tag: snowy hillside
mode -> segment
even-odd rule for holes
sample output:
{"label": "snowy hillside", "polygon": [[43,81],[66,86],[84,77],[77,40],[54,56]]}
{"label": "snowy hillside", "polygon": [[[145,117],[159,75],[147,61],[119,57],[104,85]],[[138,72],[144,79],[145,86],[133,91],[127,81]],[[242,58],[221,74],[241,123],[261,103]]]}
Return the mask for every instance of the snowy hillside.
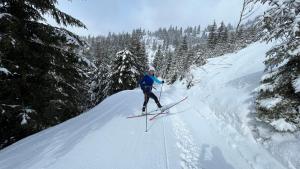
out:
{"label": "snowy hillside", "polygon": [[158,39],[158,38],[153,36],[145,35],[142,40],[145,43],[146,47],[145,45],[146,51],[146,53],[148,57],[149,63],[152,63],[155,56],[155,54],[157,50],[153,45],[154,45],[154,44],[159,46],[160,44],[162,47],[163,43],[163,40]]}
{"label": "snowy hillside", "polygon": [[[127,116],[141,113],[141,108],[143,100],[143,95],[140,89],[120,92],[106,99],[99,105],[87,112],[66,122],[26,138],[0,151],[0,169],[106,169],[212,169],[293,169],[300,168],[300,159],[297,155],[300,151],[299,141],[292,137],[280,137],[280,135],[268,139],[269,142],[258,142],[253,134],[253,130],[262,130],[256,127],[251,116],[253,109],[253,90],[257,87],[264,70],[263,60],[266,52],[271,46],[263,43],[256,43],[234,54],[228,54],[221,57],[210,59],[207,64],[200,68],[194,68],[192,72],[194,86],[188,90],[183,82],[177,82],[172,86],[164,86],[161,103],[168,104],[187,96],[187,100],[171,109],[169,115],[162,115],[148,123],[149,131],[145,133],[145,118],[126,119]],[[156,109],[155,104],[151,99],[149,103],[148,110]]]}

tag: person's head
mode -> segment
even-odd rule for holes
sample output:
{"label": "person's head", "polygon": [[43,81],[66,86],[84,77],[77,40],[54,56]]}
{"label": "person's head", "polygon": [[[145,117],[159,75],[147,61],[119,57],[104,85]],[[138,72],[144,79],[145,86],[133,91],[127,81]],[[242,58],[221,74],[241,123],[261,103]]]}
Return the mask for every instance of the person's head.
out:
{"label": "person's head", "polygon": [[154,68],[150,68],[148,72],[150,76],[151,74],[153,76],[155,73],[155,69]]}

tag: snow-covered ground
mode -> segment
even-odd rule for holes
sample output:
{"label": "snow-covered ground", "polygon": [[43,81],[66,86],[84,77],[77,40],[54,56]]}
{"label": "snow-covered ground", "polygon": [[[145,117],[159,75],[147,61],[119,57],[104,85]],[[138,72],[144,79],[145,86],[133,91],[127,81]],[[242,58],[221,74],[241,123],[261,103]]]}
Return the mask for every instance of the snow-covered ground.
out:
{"label": "snow-covered ground", "polygon": [[[264,130],[270,135],[269,141],[259,140],[262,128],[257,127],[253,117],[253,91],[258,85],[264,69],[263,61],[265,53],[271,46],[263,43],[255,43],[237,53],[211,59],[203,67],[192,69],[194,85],[189,91],[183,82],[177,82],[172,86],[164,86],[161,100],[162,104],[168,104],[187,96],[187,100],[172,108],[168,115],[161,115],[157,119],[148,122],[148,132],[145,132],[145,117],[129,119],[125,117],[140,113],[143,97],[142,93],[139,89],[120,92],[106,99],[99,105],[87,112],[66,122],[38,133],[22,140],[0,151],[0,169],[60,169],[64,168],[75,169],[202,169],[291,169],[300,168],[300,157],[296,156],[300,153],[299,139],[292,135],[287,136],[278,134],[274,138],[270,133],[271,129]],[[149,103],[148,110],[157,109],[152,99]]]}

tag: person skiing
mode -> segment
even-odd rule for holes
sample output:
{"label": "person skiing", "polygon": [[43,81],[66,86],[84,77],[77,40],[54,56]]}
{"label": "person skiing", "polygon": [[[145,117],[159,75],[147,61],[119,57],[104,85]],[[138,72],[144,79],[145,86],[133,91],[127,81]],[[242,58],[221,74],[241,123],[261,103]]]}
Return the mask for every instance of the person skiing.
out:
{"label": "person skiing", "polygon": [[140,86],[144,94],[144,101],[142,110],[143,114],[144,114],[147,104],[149,100],[149,98],[152,98],[155,102],[157,104],[158,108],[160,108],[162,107],[158,99],[152,91],[154,81],[155,82],[159,84],[163,84],[164,83],[163,79],[162,81],[158,80],[154,74],[155,74],[155,72],[154,68],[150,68],[149,70],[144,76],[140,82]]}

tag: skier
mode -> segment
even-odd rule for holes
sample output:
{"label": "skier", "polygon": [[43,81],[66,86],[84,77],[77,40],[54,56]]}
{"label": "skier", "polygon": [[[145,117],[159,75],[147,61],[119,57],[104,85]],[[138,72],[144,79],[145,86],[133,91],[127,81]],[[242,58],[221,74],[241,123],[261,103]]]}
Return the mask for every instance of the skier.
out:
{"label": "skier", "polygon": [[148,104],[149,98],[155,99],[154,100],[155,102],[160,109],[162,107],[158,99],[152,91],[152,86],[154,82],[159,83],[157,84],[162,84],[164,83],[163,79],[162,81],[158,80],[154,74],[155,72],[154,68],[150,68],[147,74],[146,72],[145,74],[141,81],[140,80],[140,85],[142,90],[144,94],[144,101],[142,111],[143,115],[144,113],[146,108],[147,102]]}

